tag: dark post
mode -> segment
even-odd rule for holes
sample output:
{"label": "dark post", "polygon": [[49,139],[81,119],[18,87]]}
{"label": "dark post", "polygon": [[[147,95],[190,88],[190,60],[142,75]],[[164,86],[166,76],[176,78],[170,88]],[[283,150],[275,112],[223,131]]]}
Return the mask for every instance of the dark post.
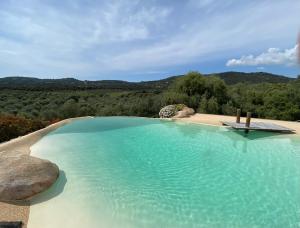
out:
{"label": "dark post", "polygon": [[240,123],[241,111],[241,109],[237,109],[236,123]]}
{"label": "dark post", "polygon": [[251,117],[251,112],[247,112],[246,126],[246,127],[250,127]]}

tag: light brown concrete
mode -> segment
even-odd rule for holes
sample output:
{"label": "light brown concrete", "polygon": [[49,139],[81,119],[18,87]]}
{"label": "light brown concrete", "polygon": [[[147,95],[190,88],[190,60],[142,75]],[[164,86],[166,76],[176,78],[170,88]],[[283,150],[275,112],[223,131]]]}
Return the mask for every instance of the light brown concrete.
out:
{"label": "light brown concrete", "polygon": [[[50,132],[58,128],[75,120],[86,118],[92,118],[90,117],[81,117],[77,118],[74,118],[63,120],[48,126],[47,127],[34,132],[0,144],[0,160],[4,154],[15,155],[30,154],[30,147],[34,144],[44,136]],[[21,221],[24,223],[24,227],[28,226],[27,225],[29,214],[29,205],[15,205],[10,203],[0,202],[0,221]]]}
{"label": "light brown concrete", "polygon": [[[222,121],[233,121],[233,123],[236,119],[236,117],[234,116],[215,115],[209,114],[200,114],[198,113],[194,115],[189,117],[178,119],[176,117],[176,121],[181,121],[185,122],[198,123],[214,125],[220,126]],[[299,122],[285,121],[275,120],[265,119],[253,118],[252,117],[251,122],[259,122],[272,123],[295,130],[295,134],[300,134],[300,124]],[[241,117],[241,122],[246,122],[246,118]]]}

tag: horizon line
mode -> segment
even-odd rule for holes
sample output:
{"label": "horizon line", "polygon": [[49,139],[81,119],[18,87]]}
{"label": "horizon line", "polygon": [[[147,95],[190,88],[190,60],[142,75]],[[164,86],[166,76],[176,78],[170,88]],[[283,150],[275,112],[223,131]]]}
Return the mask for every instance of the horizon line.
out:
{"label": "horizon line", "polygon": [[280,74],[271,73],[266,71],[254,71],[250,72],[236,71],[226,71],[210,73],[202,73],[198,71],[189,71],[183,74],[171,75],[158,78],[160,79],[148,80],[142,80],[132,81],[128,80],[112,79],[94,79],[96,80],[88,79],[81,79],[75,76],[50,77],[46,76],[47,77],[36,76],[18,75],[0,76],[0,79],[7,78],[18,78],[16,77],[23,78],[28,78],[44,80],[51,80],[70,79],[74,79],[80,81],[115,81],[134,82],[143,82],[154,81],[158,81],[173,77],[183,76],[189,73],[190,72],[198,72],[203,75],[206,76],[217,74],[228,73],[233,73],[252,74],[257,74],[261,73],[268,74],[276,76],[289,78],[296,79],[300,76],[299,75],[291,76]]}

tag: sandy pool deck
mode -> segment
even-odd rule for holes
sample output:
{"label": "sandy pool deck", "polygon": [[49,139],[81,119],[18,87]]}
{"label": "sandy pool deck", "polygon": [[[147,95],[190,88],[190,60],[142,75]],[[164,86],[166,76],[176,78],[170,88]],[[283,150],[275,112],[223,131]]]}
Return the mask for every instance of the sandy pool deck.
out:
{"label": "sandy pool deck", "polygon": [[[21,137],[11,140],[11,141],[0,144],[0,159],[3,154],[17,155],[24,154],[30,154],[30,147],[37,142],[37,141],[50,132],[66,124],[78,119],[89,118],[92,117],[78,117],[80,118],[75,118],[63,120],[57,123],[51,125],[45,128]],[[24,227],[28,226],[27,225],[29,214],[29,206],[24,206],[16,205],[0,202],[0,221],[24,221]],[[233,116],[214,115],[208,114],[196,114],[192,116],[187,118],[175,119],[177,121],[181,121],[185,122],[207,124],[211,125],[222,126],[221,121],[235,121],[235,117]],[[300,123],[296,122],[262,119],[252,118],[252,122],[267,122],[277,124],[289,128],[294,129],[296,134],[300,134]],[[245,122],[245,118],[241,118],[241,122]]]}
{"label": "sandy pool deck", "polygon": [[[209,114],[199,114],[197,113],[192,116],[184,118],[173,118],[174,120],[179,121],[194,123],[199,123],[213,125],[218,126],[222,126],[221,120],[222,121],[236,122],[236,117],[234,116],[215,115]],[[263,119],[255,118],[251,118],[251,122],[261,122],[277,124],[278,125],[295,130],[296,134],[300,135],[300,122],[285,121],[277,120]],[[246,122],[246,118],[245,117],[241,117],[241,122]]]}
{"label": "sandy pool deck", "polygon": [[[47,127],[34,132],[0,144],[0,160],[3,155],[24,155],[22,154],[30,155],[30,147],[34,144],[44,136],[50,132],[58,128],[75,120],[86,118],[92,118],[90,117],[80,117],[74,118],[66,119],[48,126]],[[29,205],[16,205],[9,203],[0,202],[0,221],[21,221],[24,223],[23,227],[27,227],[27,225],[29,214]]]}

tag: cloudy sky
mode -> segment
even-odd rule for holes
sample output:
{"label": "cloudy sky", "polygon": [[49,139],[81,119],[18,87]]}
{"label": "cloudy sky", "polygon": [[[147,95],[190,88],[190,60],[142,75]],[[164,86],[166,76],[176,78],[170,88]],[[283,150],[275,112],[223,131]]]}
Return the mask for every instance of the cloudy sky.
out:
{"label": "cloudy sky", "polygon": [[111,0],[24,0],[20,1],[12,0],[0,0],[0,77],[14,75],[34,76],[44,78],[73,77],[81,79],[117,79],[133,81],[158,79],[195,70],[205,73],[228,71],[264,71],[296,77],[300,73],[300,69],[297,65],[297,35],[300,30],[300,0],[191,0],[126,0],[115,1]]}

